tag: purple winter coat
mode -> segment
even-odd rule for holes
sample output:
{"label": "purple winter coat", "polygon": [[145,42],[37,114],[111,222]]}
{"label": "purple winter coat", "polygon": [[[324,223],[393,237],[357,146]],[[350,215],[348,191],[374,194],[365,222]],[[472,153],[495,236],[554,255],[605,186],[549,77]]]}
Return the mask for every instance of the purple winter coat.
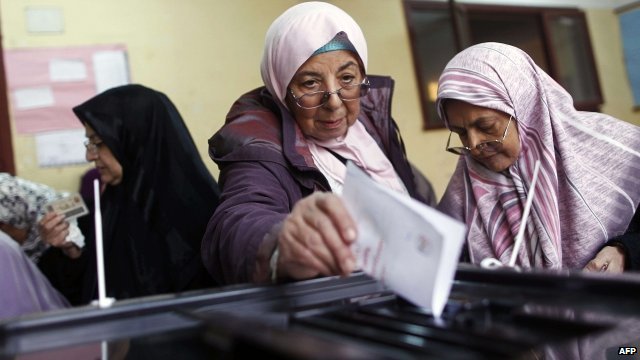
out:
{"label": "purple winter coat", "polygon": [[[227,116],[225,125],[209,139],[209,153],[220,169],[219,184],[222,191],[219,204],[209,222],[202,243],[202,255],[205,266],[219,284],[267,281],[268,272],[268,260],[276,244],[276,233],[283,220],[292,210],[295,202],[316,191],[331,191],[329,184],[322,173],[316,167],[302,133],[289,112],[272,97],[264,86],[241,96],[233,105]],[[391,99],[394,81],[389,77],[369,76],[371,91],[361,99],[361,111],[358,118],[387,155],[411,196],[426,203],[434,204],[435,198],[427,180],[409,164],[396,122],[391,117]],[[264,241],[270,242],[261,247]]]}
{"label": "purple winter coat", "polygon": [[57,309],[66,308],[70,306],[66,299],[60,294],[21,249],[18,243],[0,230],[0,321],[14,317]]}

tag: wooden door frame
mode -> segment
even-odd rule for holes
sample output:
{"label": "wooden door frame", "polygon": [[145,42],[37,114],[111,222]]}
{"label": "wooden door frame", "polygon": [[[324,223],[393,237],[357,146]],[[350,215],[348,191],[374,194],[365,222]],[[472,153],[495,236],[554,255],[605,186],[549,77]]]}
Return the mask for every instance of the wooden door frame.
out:
{"label": "wooden door frame", "polygon": [[2,41],[3,37],[0,26],[0,172],[7,172],[15,176],[15,167],[13,151],[11,127],[10,122],[8,106],[8,97],[4,59],[4,54],[2,46]]}

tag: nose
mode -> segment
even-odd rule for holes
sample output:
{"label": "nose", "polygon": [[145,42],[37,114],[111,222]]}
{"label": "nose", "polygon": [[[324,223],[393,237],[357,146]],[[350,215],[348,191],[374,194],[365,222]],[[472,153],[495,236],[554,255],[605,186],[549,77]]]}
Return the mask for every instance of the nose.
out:
{"label": "nose", "polygon": [[332,91],[328,91],[325,93],[326,101],[324,107],[328,109],[336,109],[342,106],[343,103],[338,94],[341,89],[340,85],[337,81],[329,79],[325,85],[327,86],[327,89],[336,89]]}
{"label": "nose", "polygon": [[341,89],[342,88],[338,88],[338,90],[330,91],[326,92],[324,96],[325,96],[326,100],[323,106],[326,109],[331,110],[335,110],[341,107],[342,105],[342,100],[338,94],[338,93]]}
{"label": "nose", "polygon": [[90,162],[95,161],[98,157],[97,153],[92,151],[88,149],[86,149],[85,152],[85,157],[88,162]]}
{"label": "nose", "polygon": [[474,131],[470,130],[467,133],[467,144],[464,145],[470,148],[470,149],[475,150],[477,145],[484,141],[482,137]]}
{"label": "nose", "polygon": [[336,109],[342,106],[344,102],[340,98],[337,91],[335,91],[327,93],[328,98],[325,104],[324,104],[326,108],[331,109]]}

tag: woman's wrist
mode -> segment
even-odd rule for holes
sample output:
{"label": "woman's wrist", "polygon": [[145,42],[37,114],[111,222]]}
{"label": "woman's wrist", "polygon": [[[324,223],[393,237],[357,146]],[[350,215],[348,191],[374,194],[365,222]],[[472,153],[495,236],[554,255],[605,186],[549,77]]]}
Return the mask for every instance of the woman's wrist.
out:
{"label": "woman's wrist", "polygon": [[259,246],[256,257],[255,263],[250,275],[251,281],[255,283],[266,283],[272,281],[271,261],[275,252],[278,247],[278,243],[279,231],[282,225],[281,222],[274,225],[268,233],[263,238]]}
{"label": "woman's wrist", "polygon": [[72,243],[71,242],[69,246],[63,246],[62,249],[63,253],[68,257],[72,259],[76,259],[81,256],[83,250],[79,248],[79,247]]}

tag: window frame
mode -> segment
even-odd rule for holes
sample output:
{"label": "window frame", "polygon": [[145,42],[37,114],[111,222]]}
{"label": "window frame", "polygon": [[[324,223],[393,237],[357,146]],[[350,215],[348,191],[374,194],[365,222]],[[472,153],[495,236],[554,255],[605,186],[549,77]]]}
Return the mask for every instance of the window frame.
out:
{"label": "window frame", "polygon": [[418,87],[423,118],[423,130],[440,129],[444,128],[444,123],[438,119],[430,119],[426,91],[420,83],[426,76],[426,71],[421,64],[420,55],[416,50],[417,44],[415,24],[411,23],[411,16],[413,11],[448,10],[455,41],[452,47],[456,53],[473,44],[468,15],[489,14],[524,14],[536,17],[540,25],[539,39],[543,46],[544,54],[542,54],[548,65],[548,74],[562,85],[558,71],[558,55],[553,46],[551,30],[551,23],[556,17],[567,16],[577,19],[587,55],[585,61],[592,72],[595,96],[587,101],[574,101],[574,105],[578,110],[591,111],[599,111],[603,101],[602,91],[585,13],[577,8],[554,8],[542,7],[459,3],[452,1],[445,2],[417,0],[403,0],[403,5],[410,43],[412,56]]}

